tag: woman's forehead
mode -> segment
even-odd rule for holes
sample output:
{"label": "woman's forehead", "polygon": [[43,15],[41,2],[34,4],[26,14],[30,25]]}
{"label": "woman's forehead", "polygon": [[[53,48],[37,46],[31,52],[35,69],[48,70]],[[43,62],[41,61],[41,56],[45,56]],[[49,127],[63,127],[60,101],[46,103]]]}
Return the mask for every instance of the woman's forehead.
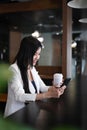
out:
{"label": "woman's forehead", "polygon": [[36,53],[40,53],[41,52],[41,48],[39,47],[36,52]]}

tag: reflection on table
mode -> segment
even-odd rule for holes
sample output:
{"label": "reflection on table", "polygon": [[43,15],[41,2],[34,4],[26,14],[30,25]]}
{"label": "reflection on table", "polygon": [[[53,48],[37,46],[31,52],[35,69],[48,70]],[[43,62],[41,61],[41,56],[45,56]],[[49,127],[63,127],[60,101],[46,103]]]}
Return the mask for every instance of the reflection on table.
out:
{"label": "reflection on table", "polygon": [[[40,101],[33,102],[29,102],[29,104],[25,107],[22,109],[16,112],[7,118],[8,119],[12,121],[14,121],[18,123],[24,124],[28,126],[31,126],[37,130],[54,130],[54,128],[65,127],[69,128],[69,129],[69,130],[73,130],[75,129],[70,129],[71,128],[76,128],[75,130],[79,130],[81,130],[82,126],[81,111],[81,106],[80,97],[79,99],[80,94],[76,93],[75,89],[77,88],[71,87],[74,85],[72,85],[68,87],[65,92],[64,95],[62,95],[60,99],[48,99]],[[71,84],[73,84],[72,82]],[[62,128],[61,130],[63,130]]]}

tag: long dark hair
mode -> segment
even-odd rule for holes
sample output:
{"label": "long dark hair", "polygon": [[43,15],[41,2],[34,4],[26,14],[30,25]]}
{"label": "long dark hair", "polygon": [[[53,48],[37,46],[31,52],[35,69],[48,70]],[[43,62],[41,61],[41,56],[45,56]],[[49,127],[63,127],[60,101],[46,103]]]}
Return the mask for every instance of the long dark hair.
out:
{"label": "long dark hair", "polygon": [[42,49],[42,45],[41,42],[34,37],[30,36],[29,36],[27,37],[26,37],[22,39],[18,53],[16,56],[14,61],[16,61],[21,73],[22,78],[24,87],[25,93],[29,93],[30,92],[29,89],[28,81],[27,74],[28,65],[30,65],[30,67],[33,67],[33,57],[36,52],[40,46]]}

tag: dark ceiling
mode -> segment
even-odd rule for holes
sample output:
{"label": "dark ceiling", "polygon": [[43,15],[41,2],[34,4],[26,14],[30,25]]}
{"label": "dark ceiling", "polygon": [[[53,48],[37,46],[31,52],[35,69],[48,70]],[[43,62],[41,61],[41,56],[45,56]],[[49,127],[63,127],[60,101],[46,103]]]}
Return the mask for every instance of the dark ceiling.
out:
{"label": "dark ceiling", "polygon": [[26,33],[29,32],[33,32],[35,30],[39,30],[41,32],[50,32],[61,31],[62,23],[61,24],[62,18],[62,14],[61,10],[55,9],[51,10],[53,9],[49,10],[43,10],[45,11],[41,10],[37,11],[21,12],[13,13],[4,14],[0,15],[0,23],[7,25],[10,29],[17,29],[22,32]]}
{"label": "dark ceiling", "polygon": [[[60,9],[50,9],[48,10],[40,10],[36,11],[22,12],[13,13],[5,14],[0,14],[0,26],[4,26],[3,25],[8,27],[9,29],[13,30],[15,29],[20,31],[24,33],[31,33],[35,30],[37,30],[41,32],[60,32],[61,34],[62,30],[62,10]],[[72,15],[73,13],[72,20],[72,27],[74,36],[81,33],[81,31],[86,30],[87,30],[87,23],[85,24],[78,22],[79,19],[87,17],[87,9],[72,9]],[[4,3],[19,2],[32,1],[30,0],[0,0],[0,3]]]}
{"label": "dark ceiling", "polygon": [[87,24],[80,23],[78,20],[82,18],[87,18],[87,9],[77,9],[73,8],[72,11],[73,16],[72,21],[73,19],[73,25],[74,29],[78,30],[82,29],[83,26],[83,30],[86,29],[87,29]]}
{"label": "dark ceiling", "polygon": [[0,3],[7,3],[20,2],[24,2],[33,1],[31,0],[0,0]]}

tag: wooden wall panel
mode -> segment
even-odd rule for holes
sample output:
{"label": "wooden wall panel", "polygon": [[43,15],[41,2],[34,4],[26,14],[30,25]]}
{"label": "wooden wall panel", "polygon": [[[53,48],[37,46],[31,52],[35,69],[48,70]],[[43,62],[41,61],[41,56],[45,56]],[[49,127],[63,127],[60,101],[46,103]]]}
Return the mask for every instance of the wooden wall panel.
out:
{"label": "wooden wall panel", "polygon": [[4,4],[0,4],[0,13],[10,13],[14,12],[27,11],[35,10],[50,9],[61,8],[62,3],[61,5],[62,1],[62,0],[33,0],[29,2],[14,3]]}
{"label": "wooden wall panel", "polygon": [[12,32],[11,30],[10,34],[10,38],[9,42],[10,40],[9,47],[9,62],[12,63],[18,51],[20,45],[21,37],[21,33],[16,31],[14,31]]}
{"label": "wooden wall panel", "polygon": [[36,68],[41,77],[45,79],[47,78],[48,79],[52,79],[53,78],[53,74],[56,73],[61,73],[62,72],[62,68],[61,67],[53,66],[36,66]]}

